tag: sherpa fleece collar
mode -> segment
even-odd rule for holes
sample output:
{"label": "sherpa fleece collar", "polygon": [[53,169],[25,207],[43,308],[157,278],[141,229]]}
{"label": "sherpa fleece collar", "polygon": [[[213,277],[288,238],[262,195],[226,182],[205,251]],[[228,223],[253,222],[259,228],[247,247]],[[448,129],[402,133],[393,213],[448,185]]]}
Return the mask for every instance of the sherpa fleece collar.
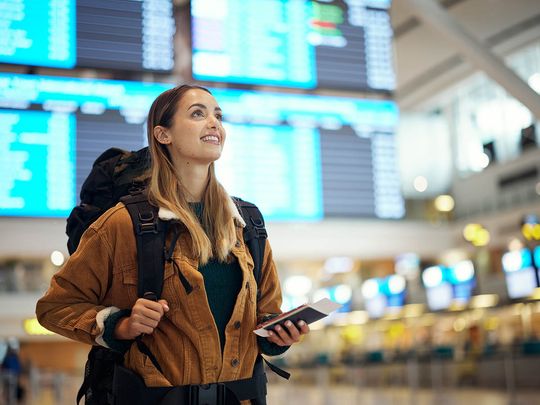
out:
{"label": "sherpa fleece collar", "polygon": [[[232,199],[233,198],[229,198],[228,201],[230,210],[233,214],[233,218],[235,219],[236,224],[243,228],[247,225],[239,212],[238,208]],[[171,211],[161,206],[158,213],[159,218],[166,221],[175,219],[179,219],[178,216]]]}

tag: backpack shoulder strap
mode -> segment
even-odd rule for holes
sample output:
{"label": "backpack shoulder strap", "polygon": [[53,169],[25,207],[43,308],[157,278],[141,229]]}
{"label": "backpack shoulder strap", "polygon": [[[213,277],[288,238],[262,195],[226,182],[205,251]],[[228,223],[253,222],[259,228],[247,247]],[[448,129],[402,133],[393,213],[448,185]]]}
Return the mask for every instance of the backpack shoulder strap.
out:
{"label": "backpack shoulder strap", "polygon": [[[138,272],[138,296],[156,300],[160,298],[163,286],[164,268],[164,251],[167,223],[159,219],[158,214],[158,209],[149,203],[146,193],[139,189],[119,199],[126,207],[132,220],[136,240],[137,250]],[[149,294],[153,294],[152,298]]]}
{"label": "backpack shoulder strap", "polygon": [[[267,234],[265,227],[264,219],[260,211],[257,206],[241,199],[237,197],[232,197],[236,204],[240,209],[242,217],[246,223],[243,234],[245,242],[249,249],[254,262],[254,276],[259,287],[262,275],[262,264],[263,264]],[[260,299],[260,291],[258,287],[257,295],[257,299]]]}
{"label": "backpack shoulder strap", "polygon": [[[240,209],[242,217],[246,223],[243,234],[245,242],[249,249],[254,262],[254,274],[257,284],[257,302],[261,297],[260,288],[259,288],[262,276],[262,266],[264,257],[267,234],[264,221],[262,214],[256,205],[243,200],[237,197],[233,197],[233,200]],[[264,357],[260,356],[271,370],[283,378],[289,379],[291,374],[269,362]]]}
{"label": "backpack shoulder strap", "polygon": [[[136,238],[138,269],[138,279],[137,283],[138,293],[138,297],[144,298],[156,301],[160,298],[163,286],[164,270],[165,261],[164,257],[165,247],[165,241],[167,230],[167,222],[159,220],[157,207],[151,205],[146,194],[143,189],[133,189],[129,194],[119,199],[126,207],[131,217]],[[135,339],[138,348],[141,352],[148,356],[157,369],[162,373],[162,368],[157,360],[146,344],[142,340],[140,336]]]}

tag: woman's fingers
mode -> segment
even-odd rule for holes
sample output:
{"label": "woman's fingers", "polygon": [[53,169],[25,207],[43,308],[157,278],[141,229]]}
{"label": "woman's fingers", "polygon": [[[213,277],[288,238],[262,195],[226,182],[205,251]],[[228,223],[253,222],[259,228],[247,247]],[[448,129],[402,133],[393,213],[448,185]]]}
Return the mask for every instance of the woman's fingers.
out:
{"label": "woman's fingers", "polygon": [[309,333],[309,326],[303,321],[298,322],[297,326],[293,323],[289,321],[285,322],[285,327],[278,325],[274,328],[274,331],[269,331],[269,335],[268,340],[280,346],[289,346],[299,341],[302,335]]}
{"label": "woman's fingers", "polygon": [[130,330],[132,335],[137,336],[141,334],[151,334],[159,323],[165,312],[169,310],[168,303],[164,300],[156,301],[140,298],[136,302],[132,309],[130,317]]}
{"label": "woman's fingers", "polygon": [[304,321],[300,320],[297,325],[300,327],[300,332],[302,335],[305,334],[309,333],[310,329],[308,324]]}

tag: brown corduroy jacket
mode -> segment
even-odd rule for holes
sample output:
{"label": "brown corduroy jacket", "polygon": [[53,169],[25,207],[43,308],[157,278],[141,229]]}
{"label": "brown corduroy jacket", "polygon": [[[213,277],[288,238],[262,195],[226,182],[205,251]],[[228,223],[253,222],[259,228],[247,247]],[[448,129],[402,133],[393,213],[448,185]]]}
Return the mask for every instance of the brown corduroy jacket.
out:
{"label": "brown corduroy jacket", "polygon": [[[217,328],[207,301],[203,278],[198,269],[198,259],[191,253],[189,232],[182,232],[172,258],[194,289],[188,295],[183,287],[176,268],[172,263],[167,263],[164,272],[164,283],[161,298],[166,299],[170,308],[151,335],[145,335],[143,339],[162,367],[163,373],[159,372],[150,360],[133,345],[125,355],[125,365],[142,376],[147,386],[170,386],[228,381],[251,377],[259,349],[253,330],[264,315],[280,313],[281,290],[270,246],[266,244],[260,285],[261,297],[257,304],[257,287],[253,272],[253,261],[243,240],[243,222],[237,211],[237,242],[232,252],[239,262],[243,275],[243,282],[230,320],[226,328],[226,344],[222,355]],[[106,345],[102,338],[104,321],[108,315],[122,309],[130,309],[137,299],[137,269],[136,246],[132,223],[126,208],[120,203],[104,214],[85,232],[77,250],[58,273],[54,275],[49,289],[37,304],[36,312],[40,323],[46,328],[66,337],[90,344]]]}

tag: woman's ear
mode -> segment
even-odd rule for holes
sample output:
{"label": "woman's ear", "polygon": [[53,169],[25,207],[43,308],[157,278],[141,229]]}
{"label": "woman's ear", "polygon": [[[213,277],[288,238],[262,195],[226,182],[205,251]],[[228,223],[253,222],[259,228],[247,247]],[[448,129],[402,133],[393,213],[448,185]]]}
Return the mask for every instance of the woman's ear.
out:
{"label": "woman's ear", "polygon": [[170,144],[171,142],[170,136],[168,132],[164,127],[160,126],[156,126],[153,131],[153,135],[154,137],[159,143],[164,144]]}

